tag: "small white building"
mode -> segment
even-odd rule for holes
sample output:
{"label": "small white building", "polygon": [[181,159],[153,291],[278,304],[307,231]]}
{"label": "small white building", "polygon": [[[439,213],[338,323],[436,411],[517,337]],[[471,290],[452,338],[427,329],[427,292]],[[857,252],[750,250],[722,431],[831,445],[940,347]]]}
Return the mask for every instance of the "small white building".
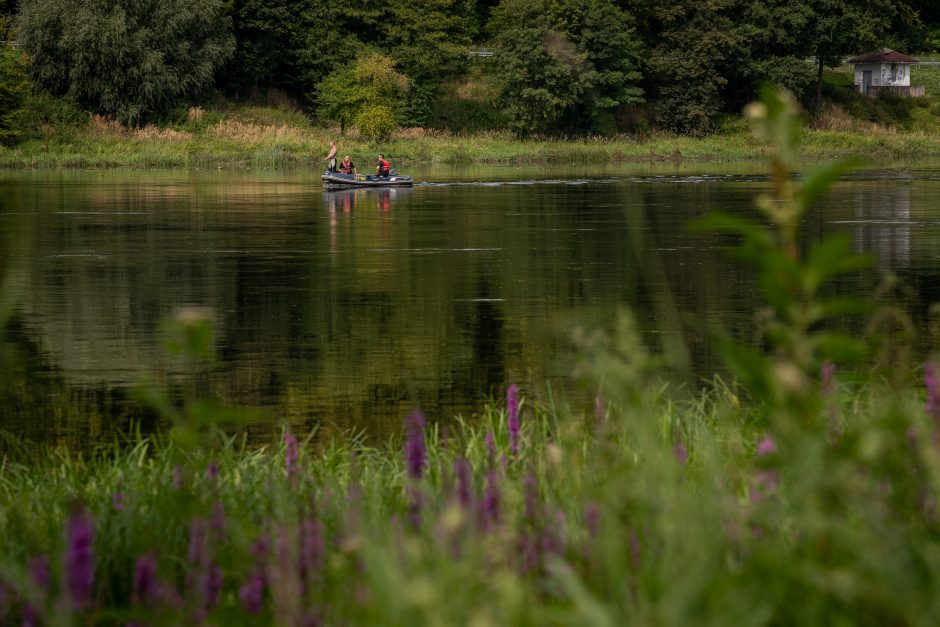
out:
{"label": "small white building", "polygon": [[873,97],[886,92],[901,96],[916,97],[925,95],[925,88],[921,86],[910,86],[910,70],[912,65],[919,63],[916,59],[890,49],[885,48],[878,51],[858,56],[851,59],[847,62],[855,65],[855,86],[862,93]]}

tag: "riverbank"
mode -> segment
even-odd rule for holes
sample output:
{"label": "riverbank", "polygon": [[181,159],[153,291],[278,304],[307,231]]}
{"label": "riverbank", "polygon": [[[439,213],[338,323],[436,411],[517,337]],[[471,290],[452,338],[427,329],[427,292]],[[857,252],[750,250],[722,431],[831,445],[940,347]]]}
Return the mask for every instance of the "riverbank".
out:
{"label": "riverbank", "polygon": [[209,624],[502,625],[737,624],[743,615],[760,624],[933,624],[940,618],[934,594],[940,579],[938,526],[932,503],[940,482],[940,457],[920,393],[872,387],[854,393],[831,379],[820,389],[816,410],[792,423],[741,405],[737,391],[717,385],[695,399],[679,403],[627,386],[617,404],[599,402],[596,414],[579,417],[517,401],[515,392],[470,419],[425,425],[419,414],[407,419],[405,441],[375,449],[351,440],[301,443],[291,434],[266,447],[248,447],[240,438],[214,437],[196,449],[179,447],[162,438],[139,440],[82,458],[61,449],[41,456],[24,447],[0,456],[0,621],[20,624],[29,615],[46,624]]}
{"label": "riverbank", "polygon": [[[93,116],[87,124],[56,127],[46,125],[14,148],[0,147],[0,169],[113,168],[271,168],[296,166],[320,169],[330,139],[339,140],[342,154],[350,154],[359,164],[370,163],[379,152],[389,155],[399,167],[417,164],[630,163],[741,161],[764,159],[768,147],[745,130],[747,125],[734,123],[717,134],[701,138],[659,134],[571,140],[519,140],[506,133],[488,133],[464,136],[418,129],[404,129],[384,143],[367,142],[353,135],[341,136],[337,129],[313,127],[301,113],[245,106],[225,114],[192,112],[186,122],[170,126],[128,129],[111,120]],[[831,129],[808,130],[804,135],[802,153],[805,159],[818,160],[855,155],[882,161],[931,158],[940,155],[940,135],[869,125],[827,122]]]}

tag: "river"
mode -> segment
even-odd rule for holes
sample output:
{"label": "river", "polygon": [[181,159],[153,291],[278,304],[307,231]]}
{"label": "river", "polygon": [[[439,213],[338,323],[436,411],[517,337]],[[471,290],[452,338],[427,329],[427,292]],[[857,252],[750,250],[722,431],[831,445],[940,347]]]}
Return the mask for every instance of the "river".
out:
{"label": "river", "polygon": [[[231,405],[259,408],[258,420],[244,427],[261,437],[287,423],[298,431],[359,432],[384,438],[416,406],[440,422],[476,412],[485,398],[501,398],[507,385],[515,382],[536,402],[570,401],[575,412],[591,398],[591,385],[577,382],[579,354],[569,342],[573,328],[603,328],[624,308],[634,312],[647,347],[665,356],[673,379],[689,388],[722,369],[708,334],[719,327],[748,338],[759,302],[753,269],[727,257],[722,237],[689,231],[689,221],[715,211],[751,215],[754,197],[769,187],[758,163],[573,168],[520,167],[426,168],[411,172],[420,183],[412,189],[324,192],[316,175],[301,171],[121,171],[0,173],[0,262],[10,314],[2,348],[0,429],[27,439],[80,446],[109,440],[137,420],[146,430],[162,426],[154,412],[141,409],[132,392],[145,379],[181,389],[193,373],[166,353],[163,323],[183,308],[200,307],[213,321],[216,359],[199,373],[199,390]],[[918,333],[917,350],[928,351],[934,326],[930,305],[940,301],[940,167],[911,166],[867,170],[839,183],[803,224],[807,241],[838,230],[850,234],[856,251],[873,253],[875,266],[843,279],[838,289],[857,295],[871,294],[891,275],[899,281],[881,300],[902,306]]]}

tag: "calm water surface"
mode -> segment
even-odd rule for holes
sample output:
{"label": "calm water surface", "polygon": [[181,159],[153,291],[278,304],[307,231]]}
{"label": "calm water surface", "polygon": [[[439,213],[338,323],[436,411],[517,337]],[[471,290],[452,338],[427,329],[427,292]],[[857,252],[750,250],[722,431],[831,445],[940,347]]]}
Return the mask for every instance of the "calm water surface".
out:
{"label": "calm water surface", "polygon": [[[2,346],[0,429],[34,439],[82,444],[108,439],[136,418],[153,427],[156,419],[135,405],[129,391],[146,378],[177,385],[189,376],[163,349],[163,322],[182,306],[206,307],[215,323],[217,360],[200,378],[200,387],[232,404],[261,408],[258,434],[287,420],[296,428],[357,429],[381,436],[396,428],[414,405],[439,420],[472,413],[486,396],[500,396],[511,381],[543,401],[553,392],[577,404],[591,395],[572,381],[578,361],[568,342],[572,327],[604,325],[624,306],[634,311],[649,347],[670,356],[679,380],[709,377],[720,365],[705,339],[708,329],[722,326],[746,337],[757,304],[752,271],[727,259],[718,237],[689,232],[686,223],[716,209],[744,215],[768,184],[755,165],[548,170],[536,168],[427,169],[413,172],[422,184],[410,190],[323,191],[316,176],[306,172],[90,172],[0,173],[0,262],[13,312]],[[810,238],[838,230],[849,232],[857,250],[875,253],[877,267],[846,279],[839,288],[850,293],[869,293],[888,269],[903,281],[896,297],[921,329],[929,327],[929,305],[940,300],[940,167],[908,167],[867,171],[839,184],[804,227]]]}

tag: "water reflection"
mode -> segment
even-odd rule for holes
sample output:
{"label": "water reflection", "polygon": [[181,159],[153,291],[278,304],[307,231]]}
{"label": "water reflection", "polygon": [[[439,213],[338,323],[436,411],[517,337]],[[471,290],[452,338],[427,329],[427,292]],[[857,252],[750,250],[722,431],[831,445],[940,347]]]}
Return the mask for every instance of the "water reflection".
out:
{"label": "water reflection", "polygon": [[[752,270],[727,259],[720,240],[686,229],[687,222],[715,210],[745,215],[768,183],[760,176],[638,174],[610,172],[566,182],[553,172],[524,184],[477,184],[487,173],[474,170],[463,184],[324,192],[315,179],[300,173],[51,173],[8,176],[0,182],[0,263],[20,267],[14,331],[5,336],[6,382],[0,428],[88,440],[105,439],[135,411],[125,390],[144,377],[155,374],[171,385],[181,382],[186,370],[167,358],[161,343],[161,322],[180,306],[202,306],[214,312],[219,359],[207,377],[206,388],[232,404],[267,407],[270,422],[365,430],[383,437],[418,403],[434,418],[472,413],[485,395],[501,396],[507,383],[516,382],[537,397],[550,387],[567,399],[579,399],[570,379],[576,360],[564,341],[572,326],[604,324],[623,306],[634,311],[649,347],[669,358],[677,376],[709,377],[720,366],[706,337],[717,327],[748,338],[758,294]],[[836,230],[851,230],[857,250],[876,252],[881,268],[904,269],[913,288],[909,305],[922,308],[934,295],[940,260],[940,225],[931,214],[940,182],[914,175],[898,180],[864,178],[839,185],[806,225],[812,239]],[[857,294],[871,288],[871,275],[849,276],[842,289]]]}
{"label": "water reflection", "polygon": [[412,192],[412,188],[354,188],[342,190],[327,190],[323,191],[324,204],[331,215],[339,212],[348,213],[355,209],[365,210],[374,209],[385,213],[392,209],[396,201],[407,198]]}
{"label": "water reflection", "polygon": [[856,252],[871,252],[877,254],[883,267],[897,270],[907,268],[911,261],[911,185],[902,183],[894,185],[882,182],[878,182],[859,189],[854,193],[854,213],[853,238]]}

